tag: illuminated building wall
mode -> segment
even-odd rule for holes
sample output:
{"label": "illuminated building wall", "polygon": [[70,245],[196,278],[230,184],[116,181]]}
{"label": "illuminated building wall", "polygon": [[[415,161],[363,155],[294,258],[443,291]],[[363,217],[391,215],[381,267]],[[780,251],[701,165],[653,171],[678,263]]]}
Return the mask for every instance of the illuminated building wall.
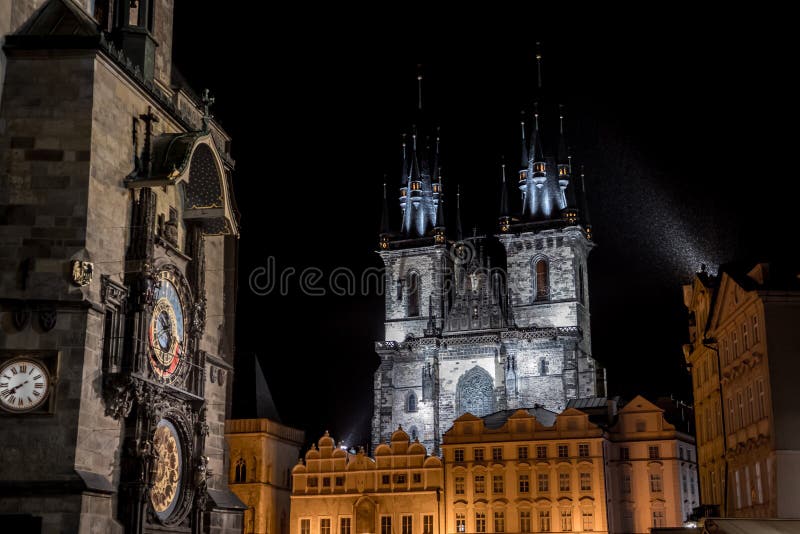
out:
{"label": "illuminated building wall", "polygon": [[363,449],[356,453],[348,452],[336,446],[333,439],[326,433],[305,455],[304,461],[294,467],[291,503],[291,534],[353,534],[357,533],[406,534],[439,534],[444,532],[441,522],[443,501],[443,471],[440,459],[429,455],[420,443],[410,441],[408,434],[400,429],[393,433],[389,444],[383,444],[375,450],[374,459],[366,456]]}
{"label": "illuminated building wall", "polygon": [[800,518],[800,421],[796,407],[796,378],[800,372],[800,339],[797,335],[797,322],[800,315],[800,284],[796,271],[785,265],[761,263],[757,264],[722,266],[717,277],[701,271],[684,289],[684,302],[689,311],[689,343],[685,347],[686,358],[692,370],[703,504],[718,506],[722,516]]}

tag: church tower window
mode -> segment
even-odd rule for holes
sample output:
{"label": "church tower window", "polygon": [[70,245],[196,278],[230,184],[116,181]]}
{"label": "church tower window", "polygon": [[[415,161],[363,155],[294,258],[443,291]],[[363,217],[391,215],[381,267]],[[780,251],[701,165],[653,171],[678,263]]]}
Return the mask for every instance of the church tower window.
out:
{"label": "church tower window", "polygon": [[406,402],[406,412],[417,412],[417,397],[413,391],[408,394]]}
{"label": "church tower window", "polygon": [[539,365],[539,369],[540,375],[547,375],[548,373],[548,364],[547,360],[543,358],[540,362]]}
{"label": "church tower window", "polygon": [[246,471],[246,463],[241,457],[237,462],[235,468],[235,477],[234,482],[238,483],[242,483],[246,482],[247,478]]}
{"label": "church tower window", "polygon": [[550,291],[549,290],[549,267],[546,259],[541,258],[534,261],[534,293],[536,301],[544,301],[549,300]]}
{"label": "church tower window", "polygon": [[419,274],[415,272],[411,272],[408,274],[407,305],[407,313],[408,317],[418,317],[420,313],[419,279]]}

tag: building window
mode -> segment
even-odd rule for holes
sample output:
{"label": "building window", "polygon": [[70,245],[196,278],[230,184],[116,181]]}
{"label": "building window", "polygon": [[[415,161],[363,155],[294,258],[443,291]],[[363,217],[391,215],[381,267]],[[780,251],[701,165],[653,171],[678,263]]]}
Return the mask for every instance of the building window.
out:
{"label": "building window", "polygon": [[749,348],[749,338],[748,333],[747,326],[746,322],[741,325],[742,336],[743,350],[747,351]]}
{"label": "building window", "polygon": [[586,531],[593,531],[593,512],[589,511],[582,512],[582,516],[583,530]]}
{"label": "building window", "polygon": [[653,510],[652,513],[652,525],[654,528],[665,527],[665,514],[663,510]]}
{"label": "building window", "polygon": [[530,490],[529,485],[529,474],[519,474],[519,493],[529,493]]}
{"label": "building window", "polygon": [[550,511],[546,510],[540,510],[538,515],[539,517],[539,531],[544,532],[548,532],[551,530]]}
{"label": "building window", "polygon": [[465,478],[462,476],[456,476],[455,479],[455,494],[458,495],[464,495],[465,493]]}
{"label": "building window", "polygon": [[454,450],[454,461],[457,462],[464,462],[464,449],[459,448]]}
{"label": "building window", "polygon": [[549,492],[549,477],[547,473],[539,473],[537,478],[538,482],[538,492]]}
{"label": "building window", "polygon": [[736,394],[737,405],[738,407],[737,414],[739,422],[742,427],[746,425],[744,414],[744,404],[742,390],[738,390]]}
{"label": "building window", "polygon": [[756,492],[756,498],[758,504],[763,504],[763,499],[762,478],[761,474],[760,461],[755,463]]}
{"label": "building window", "polygon": [[745,499],[744,499],[746,508],[752,506],[751,496],[752,488],[750,476],[750,472],[749,465],[746,465],[744,468],[745,477],[744,492]]}
{"label": "building window", "polygon": [[235,468],[235,483],[242,483],[246,482],[247,478],[246,473],[246,463],[241,457],[237,462]]}
{"label": "building window", "polygon": [[589,444],[587,443],[580,443],[579,446],[579,456],[582,457],[589,457]]}
{"label": "building window", "polygon": [[412,516],[408,515],[403,515],[401,518],[401,534],[413,534],[412,521]]}
{"label": "building window", "polygon": [[536,455],[537,459],[546,459],[547,457],[547,447],[543,445],[539,445],[541,446],[536,446]]}
{"label": "building window", "polygon": [[504,493],[504,480],[503,475],[493,475],[493,494],[500,494]]}
{"label": "building window", "polygon": [[340,520],[340,527],[339,534],[351,534],[351,517],[341,517]]}
{"label": "building window", "polygon": [[492,450],[492,456],[493,460],[501,460],[503,459],[502,448],[500,447],[493,447]]}
{"label": "building window", "polygon": [[474,492],[477,494],[485,494],[485,479],[484,475],[474,475]]}
{"label": "building window", "polygon": [[342,476],[339,476],[335,477],[335,482],[336,486],[343,486],[344,484],[344,477]]}
{"label": "building window", "polygon": [[518,448],[518,459],[522,460],[523,459],[527,459],[528,457],[528,447],[526,446],[521,446],[519,447]]}
{"label": "building window", "polygon": [[483,461],[484,459],[484,449],[482,448],[475,448],[473,452],[474,457],[474,461]]}
{"label": "building window", "polygon": [[486,533],[486,517],[484,512],[475,512],[475,532],[482,533]]}
{"label": "building window", "polygon": [[592,490],[592,484],[591,482],[592,476],[590,472],[580,472],[580,490],[583,492],[587,492]]}
{"label": "building window", "polygon": [[310,534],[310,519],[304,518],[306,519],[300,519],[300,534]]}
{"label": "building window", "polygon": [[414,392],[410,391],[407,397],[406,404],[406,412],[417,412],[417,398]]}
{"label": "building window", "polygon": [[736,430],[737,428],[736,424],[735,415],[734,402],[732,398],[728,398],[729,420],[730,426],[729,424],[730,431]]}
{"label": "building window", "polygon": [[739,470],[736,470],[734,474],[735,476],[735,483],[736,509],[741,509],[741,496],[740,479],[740,475]]}
{"label": "building window", "polygon": [[654,474],[650,474],[650,489],[651,493],[659,493],[663,491],[662,480],[661,475],[653,473]]}
{"label": "building window", "polygon": [[310,477],[308,480],[308,486],[314,488],[318,487],[318,479],[315,477]]}
{"label": "building window", "polygon": [[623,472],[621,482],[621,492],[624,494],[630,494],[632,490],[631,487],[631,474],[628,472]]}
{"label": "building window", "polygon": [[531,532],[531,511],[519,511],[519,518],[520,532]]}
{"label": "building window", "polygon": [[390,476],[386,474],[385,474],[381,476],[381,481],[383,485],[388,485],[390,482]]}
{"label": "building window", "polygon": [[757,419],[755,411],[755,402],[752,385],[748,385],[746,390],[747,402],[747,412],[748,418],[750,422],[755,422]]}
{"label": "building window", "polygon": [[756,382],[756,389],[758,400],[759,418],[763,418],[768,416],[766,404],[766,400],[764,383],[763,379],[758,379]]}
{"label": "building window", "polygon": [[559,473],[559,491],[566,492],[570,491],[570,473]]}
{"label": "building window", "polygon": [[758,317],[754,315],[753,317],[752,315],[752,322],[753,338],[754,344],[760,342],[760,337],[758,323]]}
{"label": "building window", "polygon": [[549,272],[547,261],[544,259],[538,259],[534,265],[534,292],[536,301],[545,301],[549,299]]}
{"label": "building window", "polygon": [[329,518],[321,518],[319,523],[320,527],[320,534],[331,534],[331,519]]}
{"label": "building window", "polygon": [[466,528],[466,523],[465,514],[461,513],[457,513],[456,516],[456,531],[459,532],[465,532]]}
{"label": "building window", "polygon": [[561,530],[567,532],[572,530],[572,510],[561,510]]}
{"label": "building window", "polygon": [[420,313],[419,276],[416,272],[409,272],[408,275],[407,298],[407,313],[408,317],[418,317]]}
{"label": "building window", "polygon": [[325,477],[322,479],[323,483],[323,487],[328,488],[331,486],[331,481],[330,477]]}
{"label": "building window", "polygon": [[730,361],[730,354],[728,341],[726,336],[726,338],[724,338],[722,343],[723,349],[723,360],[724,364],[728,364]]}
{"label": "building window", "polygon": [[540,375],[544,375],[543,376],[548,374],[548,363],[546,359],[542,358],[539,363],[539,371]]}
{"label": "building window", "polygon": [[433,534],[433,515],[429,514],[425,514],[427,515],[423,515],[423,534]]}
{"label": "building window", "polygon": [[502,511],[495,511],[494,514],[494,533],[500,533],[505,532],[505,513]]}
{"label": "building window", "polygon": [[405,484],[406,482],[406,475],[404,474],[395,474],[395,478],[394,482],[397,484]]}
{"label": "building window", "polygon": [[392,534],[392,516],[381,516],[381,534]]}
{"label": "building window", "polygon": [[659,447],[660,446],[657,445],[653,446],[648,446],[648,453],[649,459],[660,459],[660,454]]}
{"label": "building window", "polygon": [[738,345],[737,335],[734,331],[731,335],[732,339],[733,355],[734,358],[738,358],[739,354]]}
{"label": "building window", "polygon": [[630,452],[629,447],[620,447],[619,452],[619,456],[620,460],[629,460],[630,456]]}
{"label": "building window", "polygon": [[585,302],[585,295],[584,274],[583,265],[579,265],[578,274],[578,296],[579,300],[583,305]]}
{"label": "building window", "polygon": [[564,444],[560,444],[557,446],[558,456],[560,458],[568,458],[569,456],[568,445]]}
{"label": "building window", "polygon": [[422,477],[421,473],[413,473],[412,475],[413,479],[413,483],[418,484],[420,484],[422,481]]}

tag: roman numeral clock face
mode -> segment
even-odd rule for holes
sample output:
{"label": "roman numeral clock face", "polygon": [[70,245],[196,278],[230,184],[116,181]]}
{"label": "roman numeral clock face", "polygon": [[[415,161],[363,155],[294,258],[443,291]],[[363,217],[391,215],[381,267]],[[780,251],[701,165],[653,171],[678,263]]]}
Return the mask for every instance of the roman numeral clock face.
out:
{"label": "roman numeral clock face", "polygon": [[50,391],[50,382],[49,375],[44,365],[34,360],[20,358],[3,363],[0,367],[0,408],[14,412],[26,412],[31,411],[42,405]]}
{"label": "roman numeral clock face", "polygon": [[150,361],[151,367],[156,375],[163,380],[170,381],[177,377],[184,350],[184,322],[183,307],[180,296],[175,286],[169,279],[170,273],[163,271],[160,275],[159,285],[155,295],[155,302],[149,328]]}

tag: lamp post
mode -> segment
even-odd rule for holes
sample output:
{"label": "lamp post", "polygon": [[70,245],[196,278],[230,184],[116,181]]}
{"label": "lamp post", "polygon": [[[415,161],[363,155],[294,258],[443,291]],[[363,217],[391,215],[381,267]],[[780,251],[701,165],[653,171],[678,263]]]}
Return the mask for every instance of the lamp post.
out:
{"label": "lamp post", "polygon": [[721,517],[728,517],[728,492],[729,488],[728,479],[728,461],[726,457],[728,448],[727,441],[727,435],[725,419],[725,405],[723,393],[722,378],[722,365],[718,345],[718,341],[713,337],[702,339],[703,346],[714,351],[716,355],[717,370],[721,417],[721,427],[723,442],[724,476],[723,485],[723,499]]}

